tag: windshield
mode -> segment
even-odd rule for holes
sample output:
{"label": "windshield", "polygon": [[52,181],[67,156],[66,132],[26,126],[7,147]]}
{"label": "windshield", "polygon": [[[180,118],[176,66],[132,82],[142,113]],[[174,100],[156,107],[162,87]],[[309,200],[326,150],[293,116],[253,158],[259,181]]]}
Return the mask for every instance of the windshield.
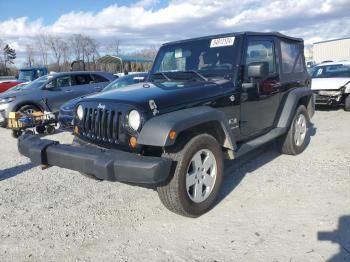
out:
{"label": "windshield", "polygon": [[22,82],[28,82],[32,80],[33,76],[33,71],[31,70],[20,70],[18,80]]}
{"label": "windshield", "polygon": [[48,75],[45,75],[31,82],[26,85],[22,85],[16,86],[15,90],[34,90],[42,88],[51,78],[52,80],[52,76]]}
{"label": "windshield", "polygon": [[167,80],[176,78],[176,72],[195,72],[191,75],[198,78],[209,77],[221,76],[223,77],[233,72],[235,57],[235,37],[230,37],[211,39],[204,39],[167,45],[160,48],[150,75],[155,75]]}
{"label": "windshield", "polygon": [[312,78],[335,78],[350,77],[350,65],[338,64],[334,64],[336,65],[331,65],[319,66],[315,68]]}
{"label": "windshield", "polygon": [[103,92],[112,90],[118,88],[119,88],[136,83],[143,82],[146,76],[146,74],[132,74],[130,75],[124,76],[117,79],[112,82],[103,89]]}

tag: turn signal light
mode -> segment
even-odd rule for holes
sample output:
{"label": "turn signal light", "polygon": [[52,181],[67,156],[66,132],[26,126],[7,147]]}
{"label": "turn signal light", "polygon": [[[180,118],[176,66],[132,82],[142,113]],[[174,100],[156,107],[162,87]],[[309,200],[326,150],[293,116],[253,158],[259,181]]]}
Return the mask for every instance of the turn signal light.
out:
{"label": "turn signal light", "polygon": [[137,139],[136,138],[132,136],[129,141],[129,143],[132,148],[136,148],[137,144]]}
{"label": "turn signal light", "polygon": [[172,141],[173,140],[175,139],[177,134],[176,131],[172,130],[169,132],[169,137]]}
{"label": "turn signal light", "polygon": [[74,134],[78,134],[79,132],[79,128],[80,127],[76,126],[74,128]]}

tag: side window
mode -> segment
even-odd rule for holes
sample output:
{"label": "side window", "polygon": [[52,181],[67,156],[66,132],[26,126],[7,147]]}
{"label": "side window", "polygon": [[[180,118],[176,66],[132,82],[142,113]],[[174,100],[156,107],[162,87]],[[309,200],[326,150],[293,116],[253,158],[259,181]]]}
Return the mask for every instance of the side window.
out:
{"label": "side window", "polygon": [[97,83],[105,82],[109,82],[110,81],[106,78],[100,75],[94,74],[92,76],[94,82]]}
{"label": "side window", "polygon": [[61,76],[63,77],[59,77],[54,80],[53,79],[54,86],[58,88],[71,86],[72,85],[71,81],[71,77],[69,76]]}
{"label": "side window", "polygon": [[75,81],[74,82],[75,85],[84,85],[89,84],[93,81],[92,77],[88,74],[80,74],[80,75],[78,74],[73,76]]}
{"label": "side window", "polygon": [[269,72],[274,74],[275,70],[275,60],[274,49],[274,45],[272,41],[252,40],[254,41],[249,41],[248,44],[245,62],[246,64],[247,65],[253,62],[267,62],[269,65]]}
{"label": "side window", "polygon": [[281,41],[282,66],[282,72],[285,74],[289,74],[294,72],[296,73],[300,72],[299,73],[304,71],[304,68],[302,56],[302,46],[299,44],[293,43],[288,43]]}

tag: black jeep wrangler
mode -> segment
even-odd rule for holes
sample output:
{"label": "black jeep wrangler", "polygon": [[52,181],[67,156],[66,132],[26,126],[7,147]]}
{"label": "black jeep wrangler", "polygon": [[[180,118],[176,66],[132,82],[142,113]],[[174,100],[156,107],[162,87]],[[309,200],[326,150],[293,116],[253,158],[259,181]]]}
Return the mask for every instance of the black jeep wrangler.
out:
{"label": "black jeep wrangler", "polygon": [[160,199],[167,208],[179,214],[192,217],[200,216],[212,207],[218,195],[223,177],[223,160],[236,158],[272,140],[277,139],[284,154],[297,155],[305,149],[309,137],[308,128],[311,118],[314,113],[314,103],[303,53],[303,40],[286,36],[278,33],[261,33],[245,32],[204,37],[164,44],[159,50],[147,82],[87,97],[78,104],[75,110],[74,140],[73,145],[65,145],[31,135],[25,135],[20,138],[18,146],[20,153],[28,157],[35,163],[45,166],[57,166],[79,171],[84,174],[98,179],[150,186],[157,189]]}

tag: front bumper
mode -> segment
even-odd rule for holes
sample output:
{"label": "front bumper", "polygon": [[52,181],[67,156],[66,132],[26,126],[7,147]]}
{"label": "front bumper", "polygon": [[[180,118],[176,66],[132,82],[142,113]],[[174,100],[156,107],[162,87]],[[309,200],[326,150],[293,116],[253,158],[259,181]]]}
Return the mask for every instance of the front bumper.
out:
{"label": "front bumper", "polygon": [[338,105],[342,103],[343,93],[342,91],[327,91],[323,93],[322,89],[321,91],[314,91],[315,97],[315,103],[318,105]]}
{"label": "front bumper", "polygon": [[52,166],[56,166],[73,170],[92,175],[100,179],[112,181],[116,181],[128,183],[154,185],[164,182],[169,177],[172,160],[159,157],[143,156],[133,153],[126,152],[118,150],[108,150],[83,146],[76,146],[60,144],[56,141],[44,139],[31,135],[23,135],[18,140],[18,149],[21,154],[31,159],[35,164]]}

